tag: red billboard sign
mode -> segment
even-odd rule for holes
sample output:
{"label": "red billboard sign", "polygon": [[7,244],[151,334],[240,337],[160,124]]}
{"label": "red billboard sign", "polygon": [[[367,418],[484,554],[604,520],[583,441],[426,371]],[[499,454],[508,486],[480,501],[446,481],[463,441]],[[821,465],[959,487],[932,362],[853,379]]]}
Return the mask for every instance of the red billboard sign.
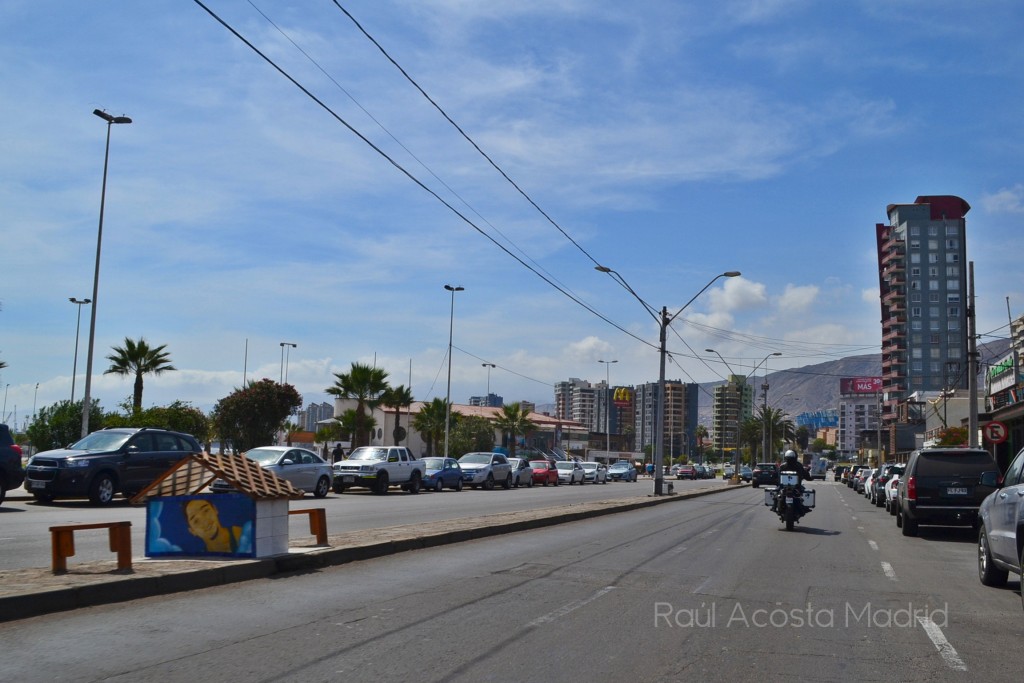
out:
{"label": "red billboard sign", "polygon": [[855,378],[841,378],[840,383],[840,394],[869,394],[880,393],[882,390],[882,377],[857,377]]}

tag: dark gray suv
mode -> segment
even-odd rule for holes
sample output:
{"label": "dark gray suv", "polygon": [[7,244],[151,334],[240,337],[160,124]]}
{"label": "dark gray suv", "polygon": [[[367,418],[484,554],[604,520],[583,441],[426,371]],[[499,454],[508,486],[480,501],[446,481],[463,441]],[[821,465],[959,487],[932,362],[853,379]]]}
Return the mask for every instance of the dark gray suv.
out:
{"label": "dark gray suv", "polygon": [[21,486],[24,476],[24,471],[22,467],[21,454],[15,444],[7,424],[0,424],[0,505],[4,502],[8,490],[15,489]]}
{"label": "dark gray suv", "polygon": [[95,432],[66,448],[38,453],[29,460],[24,487],[40,502],[49,502],[57,498],[74,498],[87,497],[95,505],[108,505],[119,491],[129,498],[140,491],[177,462],[189,455],[202,453],[201,445],[191,435],[153,428],[112,428]]}
{"label": "dark gray suv", "polygon": [[896,523],[901,529],[904,536],[917,536],[919,524],[951,526],[970,526],[976,524],[979,508],[982,502],[995,488],[981,481],[982,472],[999,471],[993,456],[984,450],[961,448],[936,448],[913,451],[898,485]]}

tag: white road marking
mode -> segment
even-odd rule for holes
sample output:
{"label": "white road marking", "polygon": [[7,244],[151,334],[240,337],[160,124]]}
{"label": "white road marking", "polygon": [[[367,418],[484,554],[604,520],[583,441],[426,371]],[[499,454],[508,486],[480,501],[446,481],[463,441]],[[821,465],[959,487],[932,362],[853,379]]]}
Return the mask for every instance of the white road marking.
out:
{"label": "white road marking", "polygon": [[869,545],[873,550],[877,552],[879,550],[879,546],[876,542],[872,540],[868,540]]}
{"label": "white road marking", "polygon": [[917,621],[922,627],[939,652],[940,655],[948,666],[952,669],[958,671],[967,671],[966,665],[960,658],[956,651],[948,641],[939,627],[929,617],[917,617]]}
{"label": "white road marking", "polygon": [[883,571],[888,578],[894,581],[898,580],[897,579],[896,574],[892,566],[887,562],[882,561],[881,566]]}
{"label": "white road marking", "polygon": [[608,586],[601,589],[591,596],[563,606],[556,610],[534,620],[528,623],[526,627],[534,627],[549,623],[569,614],[574,611],[601,597],[616,588],[613,586]]}

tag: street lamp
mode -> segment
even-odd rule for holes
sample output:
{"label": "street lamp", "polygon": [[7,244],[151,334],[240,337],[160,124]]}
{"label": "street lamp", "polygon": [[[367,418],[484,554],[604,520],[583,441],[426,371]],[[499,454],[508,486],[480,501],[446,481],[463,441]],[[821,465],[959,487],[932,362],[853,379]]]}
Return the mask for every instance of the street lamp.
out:
{"label": "street lamp", "polygon": [[664,479],[663,472],[665,389],[666,339],[667,328],[673,321],[677,317],[717,280],[723,277],[735,277],[742,274],[738,271],[727,271],[717,275],[713,278],[696,294],[674,314],[669,316],[667,308],[663,307],[658,315],[654,314],[654,309],[637,294],[625,281],[620,274],[604,266],[599,265],[594,268],[600,272],[617,275],[617,281],[629,291],[651,314],[659,324],[660,332],[659,339],[660,343],[659,352],[660,359],[658,393],[658,404],[656,413],[654,475],[655,473],[654,495],[662,495]]}
{"label": "street lamp", "polygon": [[451,293],[450,323],[450,327],[448,349],[448,365],[446,397],[445,436],[444,451],[445,457],[449,457],[449,440],[450,426],[451,404],[450,399],[452,352],[453,331],[454,309],[454,298],[455,292],[464,291],[464,287],[445,284],[443,288]]}
{"label": "street lamp", "polygon": [[485,405],[489,407],[491,406],[490,397],[490,370],[496,367],[496,365],[492,363],[486,363],[486,362],[481,365],[487,368],[487,392],[485,401]]}
{"label": "street lamp", "polygon": [[96,108],[92,113],[107,122],[108,127],[107,131],[101,193],[101,201],[98,228],[96,253],[88,345],[84,395],[83,404],[81,437],[88,436],[91,398],[91,378],[93,361],[100,266],[104,212],[105,206],[105,195],[108,167],[111,130],[113,124],[132,124],[132,119],[125,116],[115,117]]}
{"label": "street lamp", "polygon": [[73,405],[74,399],[76,378],[77,374],[77,361],[79,341],[81,310],[81,306],[92,302],[88,298],[81,300],[72,297],[68,300],[77,306],[78,311],[77,315],[76,332],[72,382],[71,395],[71,404]]}
{"label": "street lamp", "polygon": [[606,458],[610,452],[610,416],[611,406],[610,385],[610,364],[618,363],[618,360],[598,360],[599,363],[605,364],[606,370],[606,396],[605,407],[606,447]]}
{"label": "street lamp", "polygon": [[290,348],[297,348],[297,344],[288,342],[280,342],[281,350],[281,366],[279,383],[283,384],[287,383],[287,369],[288,363],[286,360],[286,346],[287,348],[287,360],[290,361]]}
{"label": "street lamp", "polygon": [[774,352],[767,355],[754,369],[751,373],[753,375],[762,364],[765,364],[765,378],[761,388],[763,392],[762,429],[762,458],[766,463],[768,460],[769,452],[767,416],[768,404],[768,391],[769,387],[768,380],[768,367],[765,362],[772,356],[782,356],[781,352]]}

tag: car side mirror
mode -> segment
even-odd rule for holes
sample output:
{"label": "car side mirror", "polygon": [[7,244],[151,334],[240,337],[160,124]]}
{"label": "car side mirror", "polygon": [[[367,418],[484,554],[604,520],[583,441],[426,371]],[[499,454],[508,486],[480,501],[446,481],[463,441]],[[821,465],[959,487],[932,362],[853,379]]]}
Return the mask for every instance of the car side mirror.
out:
{"label": "car side mirror", "polygon": [[290,459],[285,459],[280,463],[283,465],[293,465],[294,461]]}
{"label": "car side mirror", "polygon": [[1001,487],[1001,483],[999,473],[994,471],[990,471],[981,473],[980,482],[981,485],[995,488]]}

